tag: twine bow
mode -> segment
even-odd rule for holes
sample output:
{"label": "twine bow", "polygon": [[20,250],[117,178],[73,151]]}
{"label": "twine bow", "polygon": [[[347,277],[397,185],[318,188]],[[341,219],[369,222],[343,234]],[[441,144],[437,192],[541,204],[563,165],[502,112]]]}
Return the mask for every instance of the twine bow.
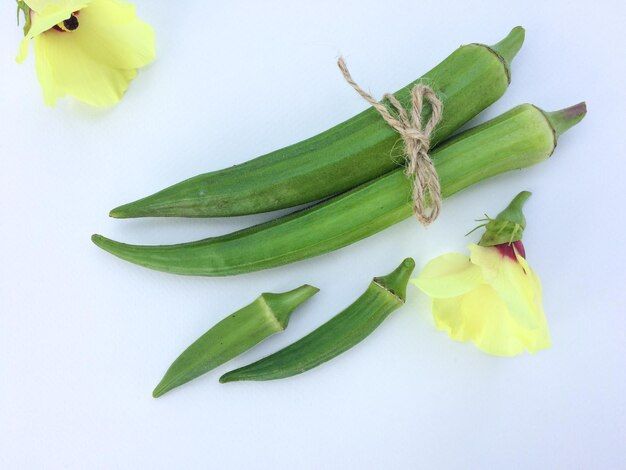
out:
{"label": "twine bow", "polygon": [[[411,105],[410,114],[393,94],[385,94],[383,98],[389,101],[394,109],[396,115],[392,114],[384,103],[378,101],[360,87],[352,78],[342,57],[338,61],[338,65],[345,79],[367,102],[373,106],[388,124],[398,132],[404,141],[406,165],[405,174],[413,180],[412,197],[414,214],[421,223],[426,226],[433,222],[440,213],[442,200],[440,182],[434,165],[429,155],[430,143],[430,136],[441,119],[443,108],[443,104],[430,87],[420,83],[415,85],[411,92]],[[421,116],[425,100],[429,103],[432,111],[429,120],[423,126]]]}

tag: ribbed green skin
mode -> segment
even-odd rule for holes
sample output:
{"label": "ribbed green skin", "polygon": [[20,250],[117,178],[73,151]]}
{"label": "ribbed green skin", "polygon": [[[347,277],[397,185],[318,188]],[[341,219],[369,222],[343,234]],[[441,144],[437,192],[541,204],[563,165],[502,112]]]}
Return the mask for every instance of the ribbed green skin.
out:
{"label": "ribbed green skin", "polygon": [[301,304],[320,290],[312,286],[304,285],[296,289],[283,293],[264,293],[250,304],[220,321],[191,345],[175,360],[153,392],[155,398],[159,397],[171,390],[204,374],[248,350],[271,335],[283,331],[287,326],[291,313]]}
{"label": "ribbed green skin", "polygon": [[[346,191],[391,171],[403,162],[399,155],[392,157],[393,150],[400,138],[372,107],[352,118],[312,138],[227,169],[200,175],[172,186],[146,198],[111,210],[111,216],[120,218],[141,217],[206,217],[233,216],[272,211],[318,200]],[[476,44],[462,46],[424,76],[397,92],[396,97],[407,107],[410,101],[410,91],[416,82],[425,82],[434,89],[444,104],[443,118],[430,140],[433,146],[447,138],[465,123],[501,97],[507,88],[510,76],[508,63],[521,47],[524,37],[524,29],[518,26],[503,41],[492,47]],[[430,109],[424,109],[424,123],[430,114]]]}
{"label": "ribbed green skin", "polygon": [[[410,199],[411,183],[399,169],[353,190],[301,211],[230,234],[189,243],[164,246],[147,246],[123,244],[98,235],[91,237],[96,245],[125,260],[153,269],[177,274],[215,276],[235,275],[274,267],[330,252],[376,233],[412,215]],[[555,148],[557,135],[542,111],[529,103],[517,107],[496,118],[457,136],[438,148],[432,155],[440,178],[443,196],[447,197],[473,184],[506,171],[524,168],[545,160]],[[581,115],[567,118],[579,122]]]}
{"label": "ribbed green skin", "polygon": [[363,295],[347,308],[317,329],[291,345],[254,363],[227,373],[220,378],[221,383],[246,380],[254,380],[258,381],[280,379],[300,374],[332,359],[356,345],[368,336],[394,311],[405,303],[406,286],[415,265],[414,259],[406,258],[394,272],[384,277],[374,279]]}

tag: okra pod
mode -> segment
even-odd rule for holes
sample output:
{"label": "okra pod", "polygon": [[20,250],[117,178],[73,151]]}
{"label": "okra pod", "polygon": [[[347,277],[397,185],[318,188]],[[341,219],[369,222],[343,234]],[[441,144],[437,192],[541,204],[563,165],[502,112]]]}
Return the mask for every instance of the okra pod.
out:
{"label": "okra pod", "polygon": [[347,308],[311,333],[285,348],[258,361],[227,373],[220,378],[221,383],[236,381],[251,380],[261,381],[285,378],[302,373],[330,360],[351,348],[366,338],[394,311],[406,302],[406,286],[415,266],[414,260],[408,257],[393,272],[386,276],[374,278],[363,295]]}
{"label": "okra pod", "polygon": [[[390,155],[399,137],[372,107],[356,116],[316,136],[233,167],[197,176],[165,189],[155,194],[112,210],[110,215],[119,218],[146,217],[210,217],[243,215],[270,211],[316,201],[351,189],[397,168],[398,164]],[[505,39],[492,46],[473,44],[462,46],[423,76],[397,92],[396,97],[408,108],[410,101],[410,91],[416,82],[424,82],[434,89],[444,104],[444,117],[431,137],[432,146],[448,138],[465,123],[501,97],[510,83],[510,63],[521,47],[524,39],[524,29],[516,26]],[[427,121],[431,110],[424,110],[423,122]]]}
{"label": "okra pod", "polygon": [[[399,168],[371,182],[311,207],[268,222],[226,235],[193,242],[167,246],[145,246],[120,243],[98,235],[91,237],[95,244],[118,257],[148,268],[178,274],[216,276],[235,275],[274,267],[333,251],[367,237],[411,216],[411,183]],[[549,158],[555,148],[558,136],[582,119],[586,111],[585,103],[547,114],[535,106],[527,104],[516,107],[502,115],[456,136],[434,151],[432,156],[440,179],[443,197],[447,197],[471,185],[506,171],[528,167]]]}
{"label": "okra pod", "polygon": [[192,344],[175,360],[153,392],[155,398],[159,397],[171,390],[204,374],[246,351],[273,334],[283,331],[287,326],[292,312],[301,304],[319,291],[316,287],[305,285],[284,293],[263,293],[256,300],[219,322]]}

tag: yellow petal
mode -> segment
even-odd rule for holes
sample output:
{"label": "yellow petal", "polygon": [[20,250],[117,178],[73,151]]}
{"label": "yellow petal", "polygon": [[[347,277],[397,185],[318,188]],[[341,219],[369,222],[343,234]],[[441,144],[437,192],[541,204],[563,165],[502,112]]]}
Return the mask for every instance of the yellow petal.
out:
{"label": "yellow petal", "polygon": [[135,69],[143,67],[153,61],[155,57],[155,35],[151,26],[136,17],[134,5],[114,0],[93,0],[89,6],[80,12],[79,20],[80,26],[71,34],[83,52],[94,60],[110,67],[124,69]]}
{"label": "yellow petal", "polygon": [[478,286],[482,281],[480,268],[472,264],[467,256],[457,253],[448,253],[431,260],[424,268],[418,277],[410,282],[418,286],[421,290],[431,297],[436,298],[445,298],[458,296],[465,293]]}
{"label": "yellow petal", "polygon": [[534,285],[534,291],[540,302],[542,299],[542,288],[541,283],[539,278],[536,274],[531,268],[525,258],[516,251],[516,256],[518,261],[526,273],[530,276],[532,281]]}
{"label": "yellow petal", "polygon": [[40,11],[48,4],[57,2],[53,0],[24,0],[24,2],[30,9],[36,11]]}
{"label": "yellow petal", "polygon": [[471,341],[480,349],[490,354],[501,356],[511,356],[519,354],[525,351],[534,352],[549,347],[550,343],[546,321],[538,328],[528,329],[521,326],[510,314],[506,305],[491,286],[485,284],[459,297],[433,300],[433,314],[437,327],[447,332],[453,339],[461,341]]}
{"label": "yellow petal", "polygon": [[42,36],[39,36],[34,39],[35,51],[35,63],[37,75],[44,94],[44,101],[47,105],[52,106],[55,104],[57,99],[63,97],[65,93],[63,89],[58,86],[53,74],[53,68],[52,68],[49,56],[52,52],[46,45],[46,38]]}
{"label": "yellow petal", "polygon": [[115,69],[96,61],[84,52],[77,41],[73,40],[73,34],[51,31],[34,38],[37,71],[38,77],[43,88],[46,104],[53,105],[58,98],[67,94],[94,106],[109,106],[118,102],[128,87],[129,83],[136,75],[136,70]]}
{"label": "yellow petal", "polygon": [[[39,14],[42,14],[47,11],[49,12],[55,10],[64,10],[69,11],[70,15],[73,11],[77,11],[82,8],[92,0],[23,0],[30,9]],[[61,21],[69,17],[65,17],[58,21]]]}
{"label": "yellow petal", "polygon": [[472,262],[481,268],[485,281],[493,287],[499,297],[506,305],[513,318],[525,328],[537,328],[543,314],[537,307],[536,297],[537,297],[535,280],[525,270],[518,260],[514,260],[507,256],[503,256],[496,247],[484,247],[476,245],[470,245]]}
{"label": "yellow petal", "polygon": [[28,55],[30,40],[26,38],[24,38],[20,43],[20,45],[17,57],[16,58],[17,63],[21,63],[25,60]]}
{"label": "yellow petal", "polygon": [[502,256],[495,247],[486,247],[474,244],[470,244],[468,247],[470,252],[470,259],[473,264],[480,267],[484,279],[488,282],[499,274],[502,262]]}

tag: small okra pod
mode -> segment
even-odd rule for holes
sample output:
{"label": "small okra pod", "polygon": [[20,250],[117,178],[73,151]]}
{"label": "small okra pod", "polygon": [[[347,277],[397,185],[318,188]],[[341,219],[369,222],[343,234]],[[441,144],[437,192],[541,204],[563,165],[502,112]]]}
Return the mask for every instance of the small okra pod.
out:
{"label": "small okra pod", "polygon": [[263,293],[253,302],[220,321],[192,344],[175,360],[153,392],[155,398],[159,397],[171,390],[204,374],[246,351],[273,334],[283,331],[287,327],[291,314],[298,306],[318,292],[318,288],[308,285],[303,285],[291,291],[283,293]]}
{"label": "small okra pod", "polygon": [[413,258],[406,258],[393,272],[386,276],[374,278],[364,294],[348,307],[329,321],[298,341],[283,349],[254,363],[227,373],[220,378],[221,383],[236,381],[250,380],[261,381],[285,378],[302,373],[330,360],[351,348],[371,334],[393,311],[404,305],[406,298],[406,286],[415,266]]}

